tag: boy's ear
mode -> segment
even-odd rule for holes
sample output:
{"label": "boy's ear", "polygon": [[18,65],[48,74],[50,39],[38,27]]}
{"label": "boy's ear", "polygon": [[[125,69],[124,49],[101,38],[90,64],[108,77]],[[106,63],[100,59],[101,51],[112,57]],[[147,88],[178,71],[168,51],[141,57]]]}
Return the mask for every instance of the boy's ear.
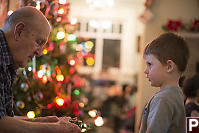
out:
{"label": "boy's ear", "polygon": [[175,63],[171,60],[167,60],[167,72],[172,72],[175,68]]}

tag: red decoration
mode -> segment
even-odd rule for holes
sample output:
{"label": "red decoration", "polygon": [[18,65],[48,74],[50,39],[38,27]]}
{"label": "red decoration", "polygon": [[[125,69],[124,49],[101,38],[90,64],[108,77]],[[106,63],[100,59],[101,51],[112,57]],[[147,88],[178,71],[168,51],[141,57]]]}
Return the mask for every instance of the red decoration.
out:
{"label": "red decoration", "polygon": [[62,18],[61,17],[57,17],[56,21],[59,22],[61,22]]}
{"label": "red decoration", "polygon": [[83,57],[87,58],[92,57],[94,60],[95,58],[95,54],[89,53]]}
{"label": "red decoration", "polygon": [[54,45],[51,41],[49,44],[49,47],[47,49],[48,51],[52,51],[54,49]]}
{"label": "red decoration", "polygon": [[70,68],[69,72],[70,74],[74,74],[75,72],[75,68],[73,67],[71,68]]}
{"label": "red decoration", "polygon": [[78,61],[74,58],[72,58],[68,60],[68,64],[71,66],[75,66],[77,62]]}
{"label": "red decoration", "polygon": [[64,98],[65,104],[67,107],[71,107],[70,106],[71,99],[68,97],[66,97]]}
{"label": "red decoration", "polygon": [[78,105],[79,104],[75,103],[74,108],[74,114],[75,116],[79,115]]}
{"label": "red decoration", "polygon": [[167,23],[167,28],[171,31],[175,31],[176,32],[181,28],[182,24],[182,22],[181,21],[177,21],[169,20],[168,25]]}
{"label": "red decoration", "polygon": [[47,107],[48,109],[52,108],[52,104],[48,104]]}
{"label": "red decoration", "polygon": [[195,19],[193,23],[193,25],[192,30],[195,31],[199,31],[199,19]]}
{"label": "red decoration", "polygon": [[67,82],[71,79],[70,78],[69,76],[66,76],[64,82],[67,83],[69,83]]}
{"label": "red decoration", "polygon": [[167,24],[161,27],[165,30],[168,31],[178,32],[179,30],[189,32],[199,32],[199,19],[196,19],[190,23],[184,23],[178,20],[179,21],[173,20],[169,20]]}
{"label": "red decoration", "polygon": [[63,107],[65,104],[65,102],[63,98],[59,97],[55,99],[57,100],[55,101],[56,103],[56,107]]}

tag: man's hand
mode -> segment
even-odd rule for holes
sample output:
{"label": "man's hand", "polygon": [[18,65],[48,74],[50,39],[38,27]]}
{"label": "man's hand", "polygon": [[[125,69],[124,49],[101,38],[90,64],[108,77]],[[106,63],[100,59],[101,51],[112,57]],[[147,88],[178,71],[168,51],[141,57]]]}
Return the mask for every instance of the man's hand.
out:
{"label": "man's hand", "polygon": [[70,122],[68,121],[72,118],[68,117],[64,117],[60,118],[60,120],[58,121],[58,125],[59,123],[61,127],[62,126],[64,128],[66,128],[66,132],[64,133],[81,133],[81,130],[77,125]]}
{"label": "man's hand", "polygon": [[47,116],[45,117],[40,117],[33,119],[32,118],[32,122],[43,122],[50,123],[54,123],[59,121],[59,118],[56,116]]}
{"label": "man's hand", "polygon": [[59,121],[60,119],[56,116],[52,116],[40,117],[32,119],[28,119],[27,117],[19,116],[15,116],[15,118],[27,121],[34,122],[38,122],[51,123],[55,123]]}

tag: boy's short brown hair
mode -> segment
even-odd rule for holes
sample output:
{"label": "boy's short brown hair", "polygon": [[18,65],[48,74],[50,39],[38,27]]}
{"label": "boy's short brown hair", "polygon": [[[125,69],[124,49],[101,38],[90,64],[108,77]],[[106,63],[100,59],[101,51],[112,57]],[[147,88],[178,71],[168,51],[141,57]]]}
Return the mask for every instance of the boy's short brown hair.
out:
{"label": "boy's short brown hair", "polygon": [[185,71],[187,64],[189,56],[189,50],[187,46],[187,44],[184,39],[180,36],[173,33],[165,33],[161,35],[146,46],[144,51],[144,55],[146,55],[153,54],[164,66],[167,62],[167,60],[171,60],[176,64],[178,69],[180,73],[183,73]]}

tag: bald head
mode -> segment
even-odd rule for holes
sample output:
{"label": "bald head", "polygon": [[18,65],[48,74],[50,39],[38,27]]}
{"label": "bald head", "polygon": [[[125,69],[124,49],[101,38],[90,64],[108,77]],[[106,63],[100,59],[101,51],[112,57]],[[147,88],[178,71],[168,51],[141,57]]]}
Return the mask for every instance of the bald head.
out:
{"label": "bald head", "polygon": [[15,67],[17,68],[21,67],[25,67],[29,61],[30,61],[33,56],[39,56],[42,54],[42,50],[43,46],[47,43],[48,37],[50,33],[50,25],[48,21],[41,11],[40,11],[33,7],[27,6],[28,7],[19,8],[18,10],[14,11],[12,15],[9,16],[6,20],[4,25],[2,29],[5,35],[8,45],[10,51],[13,58]]}
{"label": "bald head", "polygon": [[7,18],[5,22],[5,26],[10,28],[16,25],[17,23],[22,22],[26,24],[32,25],[33,24],[40,22],[40,24],[48,26],[50,26],[49,22],[48,21],[44,15],[43,16],[42,12],[33,7],[29,6],[24,7],[20,8],[15,11],[9,16]]}

